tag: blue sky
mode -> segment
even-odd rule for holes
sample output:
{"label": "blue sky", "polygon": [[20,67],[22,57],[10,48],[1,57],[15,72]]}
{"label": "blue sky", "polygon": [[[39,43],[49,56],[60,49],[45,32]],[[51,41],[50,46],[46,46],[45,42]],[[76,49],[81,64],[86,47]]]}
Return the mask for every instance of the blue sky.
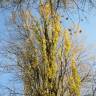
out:
{"label": "blue sky", "polygon": [[[85,39],[84,43],[85,41],[88,47],[89,46],[90,49],[90,45],[95,44],[96,42],[96,15],[93,11],[93,15],[89,15],[91,14],[87,15],[87,20],[82,21],[81,24],[81,28],[82,28],[84,33],[83,33],[85,37],[84,41]],[[6,31],[6,27],[5,24],[6,26],[6,21],[8,18],[7,14],[8,16],[8,12],[6,15],[6,12],[0,12],[0,41],[3,42],[1,41],[5,38],[6,40],[7,36],[6,33],[7,29]],[[0,78],[0,84],[8,85],[9,86],[8,84],[11,84],[8,82],[9,78],[10,75],[1,75]],[[0,61],[3,61],[4,60],[1,55],[0,59],[1,57],[2,59]],[[2,47],[1,43],[0,46],[1,47]]]}
{"label": "blue sky", "polygon": [[94,15],[89,14],[88,17],[88,19],[81,23],[81,25],[84,30],[86,34],[86,38],[87,37],[86,39],[85,37],[86,43],[91,44],[95,44],[96,42],[96,14]]}
{"label": "blue sky", "polygon": [[[9,87],[9,88],[13,86],[15,86],[15,84],[16,83],[12,82],[13,75],[9,73],[8,74],[4,74],[0,73],[0,96],[8,96],[7,90],[5,90],[4,86]],[[8,39],[8,35],[6,34],[7,30],[6,26],[6,22],[8,19],[8,17],[9,13],[5,13],[8,11],[0,11],[0,49],[3,47],[4,43],[3,44],[4,41],[2,40],[6,40],[7,37]],[[1,54],[0,56],[0,64],[2,63],[6,64],[5,63],[9,64],[7,63],[11,61],[6,60],[6,58],[4,58]],[[19,82],[17,86],[20,87]],[[4,95],[1,94],[2,92],[3,94]],[[3,88],[4,88],[4,89],[3,90]]]}

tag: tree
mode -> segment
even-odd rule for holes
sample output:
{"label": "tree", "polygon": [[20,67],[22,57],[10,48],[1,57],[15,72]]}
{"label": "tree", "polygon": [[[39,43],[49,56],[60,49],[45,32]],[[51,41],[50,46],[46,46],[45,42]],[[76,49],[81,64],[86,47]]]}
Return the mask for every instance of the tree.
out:
{"label": "tree", "polygon": [[33,0],[0,0],[1,8],[5,8],[3,7],[7,8],[5,7],[10,8],[11,7],[12,8],[19,9],[17,8],[22,8],[26,6],[28,7],[26,8],[32,7],[30,8],[35,7],[33,6],[37,4],[38,7],[40,1],[49,2],[50,1],[50,2],[55,9],[63,8],[64,10],[70,8],[70,6],[72,10],[73,8],[73,7],[78,9],[76,10],[80,10],[84,11],[84,8],[87,7],[96,7],[95,5],[96,1],[94,0],[86,0],[88,1],[84,0],[36,0],[37,1]]}
{"label": "tree", "polygon": [[[24,96],[80,96],[80,91],[81,83],[88,77],[84,76],[85,77],[80,76],[80,74],[79,67],[81,63],[79,61],[81,54],[79,53],[83,51],[83,46],[80,45],[78,46],[75,40],[75,37],[79,35],[81,33],[79,29],[79,33],[77,32],[71,32],[66,27],[65,29],[63,25],[61,22],[62,17],[56,9],[55,5],[55,1],[51,3],[51,0],[46,1],[48,2],[43,1],[39,2],[38,15],[33,16],[36,13],[32,13],[30,9],[22,9],[22,8],[18,11],[13,11],[11,20],[12,26],[13,27],[15,27],[15,39],[16,37],[15,43],[12,39],[10,47],[8,47],[7,52],[14,55],[15,56],[17,61],[16,64],[19,76],[23,82],[24,86]],[[63,4],[66,4],[65,0],[64,0]],[[58,1],[57,6],[59,2],[62,3],[60,2],[62,1]]]}

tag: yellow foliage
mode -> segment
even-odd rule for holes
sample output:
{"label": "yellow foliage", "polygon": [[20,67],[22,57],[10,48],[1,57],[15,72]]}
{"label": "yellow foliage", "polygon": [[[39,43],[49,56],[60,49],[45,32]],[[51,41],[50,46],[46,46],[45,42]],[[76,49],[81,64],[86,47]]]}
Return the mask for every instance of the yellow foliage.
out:
{"label": "yellow foliage", "polygon": [[56,75],[57,68],[56,64],[53,64],[56,62],[53,62],[52,65],[51,64],[48,68],[48,77],[50,78],[54,78]]}
{"label": "yellow foliage", "polygon": [[59,33],[61,30],[60,17],[59,15],[55,15],[54,18],[53,26],[53,30],[55,33]]}
{"label": "yellow foliage", "polygon": [[[76,63],[75,59],[73,57],[72,59],[71,66],[71,70],[72,74],[69,78],[68,82],[69,86],[70,93],[76,95],[76,96],[80,96],[80,81],[81,83],[80,77],[77,70]],[[70,96],[71,96],[71,95],[70,94]]]}
{"label": "yellow foliage", "polygon": [[66,31],[65,29],[64,34],[64,45],[65,51],[65,55],[66,57],[69,53],[71,48],[71,40],[70,35],[67,29]]}
{"label": "yellow foliage", "polygon": [[47,19],[48,19],[49,15],[50,17],[51,12],[51,8],[50,3],[45,3],[47,4],[41,4],[40,7],[40,12],[41,16],[42,16]]}

